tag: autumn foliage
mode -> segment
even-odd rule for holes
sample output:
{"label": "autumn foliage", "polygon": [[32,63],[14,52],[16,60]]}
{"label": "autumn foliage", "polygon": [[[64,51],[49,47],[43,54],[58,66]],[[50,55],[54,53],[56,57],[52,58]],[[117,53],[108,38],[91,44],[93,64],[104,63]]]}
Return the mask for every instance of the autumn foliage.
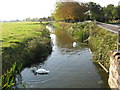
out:
{"label": "autumn foliage", "polygon": [[77,2],[60,2],[56,4],[56,8],[53,14],[53,16],[55,19],[56,20],[65,20],[70,21],[70,20],[74,21],[79,20],[83,20],[85,17],[85,12],[89,11],[88,10],[88,8],[82,5],[81,5]]}

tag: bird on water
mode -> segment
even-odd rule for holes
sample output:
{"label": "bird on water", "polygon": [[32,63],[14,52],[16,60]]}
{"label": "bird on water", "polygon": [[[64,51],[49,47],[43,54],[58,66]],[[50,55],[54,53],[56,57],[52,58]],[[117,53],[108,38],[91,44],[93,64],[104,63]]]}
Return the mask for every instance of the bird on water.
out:
{"label": "bird on water", "polygon": [[31,69],[32,71],[35,75],[38,74],[48,74],[50,72],[48,70],[42,69],[43,68],[38,69],[35,67]]}
{"label": "bird on water", "polygon": [[77,43],[75,42],[73,42],[73,47],[77,47]]}

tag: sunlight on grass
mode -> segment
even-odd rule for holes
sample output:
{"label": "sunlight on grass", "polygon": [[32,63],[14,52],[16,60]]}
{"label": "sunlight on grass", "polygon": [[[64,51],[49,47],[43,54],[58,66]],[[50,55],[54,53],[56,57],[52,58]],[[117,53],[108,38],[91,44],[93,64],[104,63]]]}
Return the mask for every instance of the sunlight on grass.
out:
{"label": "sunlight on grass", "polygon": [[5,22],[3,23],[2,24],[2,31],[0,31],[1,34],[2,32],[2,37],[0,37],[0,41],[4,42],[3,43],[3,46],[1,47],[8,47],[12,45],[17,43],[22,42],[23,39],[26,38],[34,37],[36,35],[42,35],[41,30],[46,29],[40,26],[42,25],[38,22]]}

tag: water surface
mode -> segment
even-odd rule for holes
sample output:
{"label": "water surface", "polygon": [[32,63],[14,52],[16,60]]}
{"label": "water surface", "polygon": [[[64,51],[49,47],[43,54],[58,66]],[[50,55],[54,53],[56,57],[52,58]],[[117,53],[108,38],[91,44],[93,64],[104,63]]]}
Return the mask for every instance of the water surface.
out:
{"label": "water surface", "polygon": [[[18,77],[19,78],[18,80],[20,84],[17,86],[20,87],[24,84],[25,84],[27,88],[104,88],[108,87],[107,84],[107,76],[103,70],[98,66],[95,65],[92,60],[92,55],[89,50],[89,48],[81,46],[73,47],[72,45],[74,41],[73,39],[66,31],[60,30],[55,29],[53,26],[49,25],[46,27],[50,30],[51,34],[50,36],[53,44],[53,47],[51,55],[42,63],[41,63],[34,65],[33,65],[29,68],[26,67],[21,73]],[[51,73],[42,75],[38,74],[37,75],[32,72],[31,69],[34,67],[41,68],[51,71],[49,72]]]}

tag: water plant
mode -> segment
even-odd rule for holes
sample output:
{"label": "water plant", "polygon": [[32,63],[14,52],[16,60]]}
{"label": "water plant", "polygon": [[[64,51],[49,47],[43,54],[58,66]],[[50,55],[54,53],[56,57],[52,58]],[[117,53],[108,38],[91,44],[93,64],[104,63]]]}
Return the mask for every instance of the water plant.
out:
{"label": "water plant", "polygon": [[15,76],[20,73],[22,66],[22,64],[18,65],[17,64],[16,62],[15,62],[10,69],[11,70],[7,70],[7,72],[2,75],[1,76],[2,81],[0,82],[2,82],[1,86],[2,84],[2,89],[6,90],[11,89],[12,89],[12,88],[15,84]]}

